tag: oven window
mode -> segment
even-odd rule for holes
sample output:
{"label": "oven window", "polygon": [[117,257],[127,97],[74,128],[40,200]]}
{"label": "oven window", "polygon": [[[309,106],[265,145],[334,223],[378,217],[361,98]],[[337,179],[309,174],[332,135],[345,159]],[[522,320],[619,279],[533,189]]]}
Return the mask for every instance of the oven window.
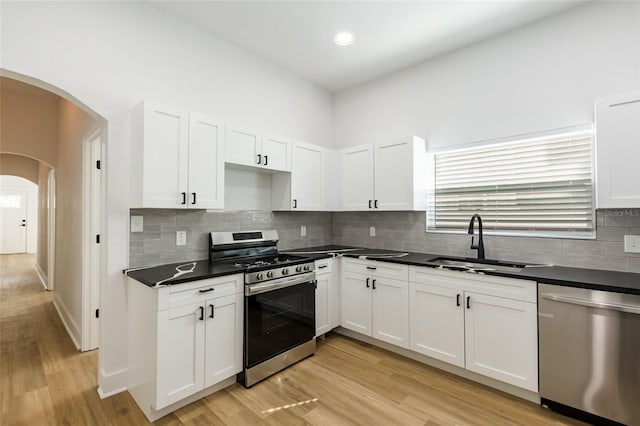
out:
{"label": "oven window", "polygon": [[315,334],[315,286],[313,282],[309,282],[247,297],[245,299],[245,367],[251,367],[276,355],[292,348],[313,338]]}

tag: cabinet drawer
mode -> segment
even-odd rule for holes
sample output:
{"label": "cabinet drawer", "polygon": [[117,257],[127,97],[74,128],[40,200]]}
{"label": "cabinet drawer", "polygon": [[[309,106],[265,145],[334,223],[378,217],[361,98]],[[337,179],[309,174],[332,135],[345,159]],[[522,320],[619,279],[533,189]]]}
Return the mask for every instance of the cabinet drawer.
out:
{"label": "cabinet drawer", "polygon": [[407,281],[408,279],[408,265],[397,264],[388,262],[369,261],[342,257],[344,271],[360,274],[369,275],[400,280]]}
{"label": "cabinet drawer", "polygon": [[421,267],[411,266],[409,269],[409,282],[431,285],[466,291],[471,291],[482,294],[535,303],[537,299],[537,295],[536,282],[526,280],[479,274],[426,267]]}
{"label": "cabinet drawer", "polygon": [[327,259],[316,260],[315,263],[316,275],[319,275],[327,273],[331,273],[333,269],[333,258],[329,258]]}
{"label": "cabinet drawer", "polygon": [[158,293],[158,310],[177,307],[210,299],[213,299],[243,292],[244,278],[242,274],[236,274],[227,276],[195,281],[161,288]]}

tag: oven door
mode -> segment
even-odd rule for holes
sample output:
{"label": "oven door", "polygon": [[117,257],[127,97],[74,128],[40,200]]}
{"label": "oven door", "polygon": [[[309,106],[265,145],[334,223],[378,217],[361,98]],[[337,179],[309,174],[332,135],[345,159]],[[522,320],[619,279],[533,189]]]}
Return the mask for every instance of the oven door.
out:
{"label": "oven door", "polygon": [[315,275],[312,273],[291,277],[285,280],[277,280],[273,283],[263,283],[246,287],[245,296],[245,348],[244,359],[245,369],[250,368],[277,355],[308,341],[315,337]]}

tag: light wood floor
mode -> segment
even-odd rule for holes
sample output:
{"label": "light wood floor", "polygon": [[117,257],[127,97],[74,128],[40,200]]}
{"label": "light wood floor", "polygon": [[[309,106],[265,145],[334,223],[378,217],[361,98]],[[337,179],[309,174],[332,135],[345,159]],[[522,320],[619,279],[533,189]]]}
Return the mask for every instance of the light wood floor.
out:
{"label": "light wood floor", "polygon": [[[235,385],[188,406],[155,422],[161,425],[244,425],[255,424],[278,425],[530,425],[572,425],[577,423],[530,403],[336,334],[319,341],[316,355],[278,374],[248,390]],[[100,401],[97,392],[97,351],[80,353],[75,349],[52,304],[52,294],[43,290],[33,269],[34,257],[27,255],[1,255],[0,260],[0,425],[136,425],[148,423],[127,391]]]}

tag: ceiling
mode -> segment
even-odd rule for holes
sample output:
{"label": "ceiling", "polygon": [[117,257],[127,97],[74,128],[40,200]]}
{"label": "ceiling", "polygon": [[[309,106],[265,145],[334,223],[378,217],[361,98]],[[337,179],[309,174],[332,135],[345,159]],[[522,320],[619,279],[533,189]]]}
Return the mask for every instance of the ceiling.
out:
{"label": "ceiling", "polygon": [[[584,0],[531,1],[527,0],[417,1],[166,1],[149,0],[151,4],[261,58],[329,91],[336,91],[350,87],[423,61],[427,59],[529,23],[579,4]],[[348,47],[338,47],[333,42],[334,33],[347,30],[355,34],[355,43]]]}

